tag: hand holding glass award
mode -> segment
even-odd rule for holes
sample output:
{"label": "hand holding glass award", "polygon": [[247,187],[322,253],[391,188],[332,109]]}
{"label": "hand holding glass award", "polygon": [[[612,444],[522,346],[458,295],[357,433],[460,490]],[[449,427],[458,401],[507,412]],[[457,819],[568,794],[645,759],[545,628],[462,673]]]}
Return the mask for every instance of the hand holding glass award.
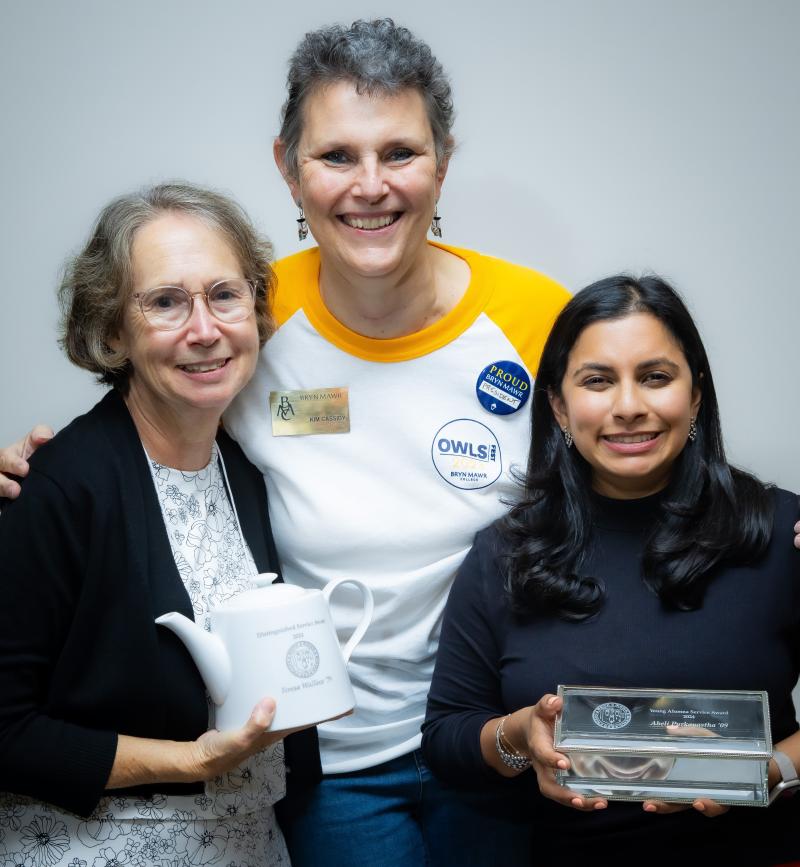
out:
{"label": "hand holding glass award", "polygon": [[570,769],[557,771],[557,782],[582,796],[631,801],[656,800],[690,803],[699,798],[709,798],[726,805],[768,806],[767,766],[772,753],[767,692],[751,691],[624,689],[600,687],[558,686],[564,706],[555,726],[554,748],[570,757]]}

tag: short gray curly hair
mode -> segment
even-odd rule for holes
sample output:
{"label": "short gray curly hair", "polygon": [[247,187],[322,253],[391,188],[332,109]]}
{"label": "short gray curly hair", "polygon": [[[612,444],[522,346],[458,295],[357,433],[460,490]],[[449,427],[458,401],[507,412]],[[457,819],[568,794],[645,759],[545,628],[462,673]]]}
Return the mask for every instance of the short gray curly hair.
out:
{"label": "short gray curly hair", "polygon": [[406,28],[398,26],[389,17],[370,21],[357,20],[349,27],[334,25],[307,33],[291,57],[287,81],[288,97],[282,108],[279,138],[285,147],[284,168],[290,177],[296,178],[298,173],[298,147],[303,127],[303,106],[310,93],[319,86],[340,81],[352,81],[359,93],[395,93],[406,88],[416,89],[423,97],[434,138],[437,160],[440,164],[453,150],[451,131],[454,118],[454,109],[449,79],[427,44],[418,39]]}
{"label": "short gray curly hair", "polygon": [[255,312],[260,343],[264,344],[274,330],[271,306],[275,277],[270,265],[273,250],[270,241],[259,234],[242,208],[229,197],[202,187],[179,182],[154,185],[117,198],[103,209],[84,248],[67,261],[58,294],[62,313],[60,344],[73,364],[97,374],[99,381],[127,392],[132,367],[127,355],[110,347],[110,339],[119,333],[132,289],[132,247],[137,230],[165,213],[174,212],[196,217],[221,233],[236,254],[244,276],[256,286]]}

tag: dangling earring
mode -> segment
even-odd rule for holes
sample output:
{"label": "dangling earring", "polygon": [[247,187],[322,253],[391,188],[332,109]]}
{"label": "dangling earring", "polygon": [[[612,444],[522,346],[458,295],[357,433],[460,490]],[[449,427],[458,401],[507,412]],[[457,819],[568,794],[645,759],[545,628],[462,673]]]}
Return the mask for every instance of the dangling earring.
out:
{"label": "dangling earring", "polygon": [[440,225],[441,219],[438,213],[438,201],[435,206],[435,209],[431,225],[431,231],[435,238],[442,238],[442,230]]}
{"label": "dangling earring", "polygon": [[307,224],[302,205],[299,201],[297,205],[299,209],[299,217],[296,221],[298,225],[298,237],[300,241],[304,241],[308,235],[308,224]]}
{"label": "dangling earring", "polygon": [[688,439],[693,442],[696,440],[697,434],[697,426],[695,417],[691,417],[690,422],[688,435]]}
{"label": "dangling earring", "polygon": [[562,431],[563,435],[566,446],[569,450],[573,443],[573,437],[570,431],[567,426],[563,426]]}

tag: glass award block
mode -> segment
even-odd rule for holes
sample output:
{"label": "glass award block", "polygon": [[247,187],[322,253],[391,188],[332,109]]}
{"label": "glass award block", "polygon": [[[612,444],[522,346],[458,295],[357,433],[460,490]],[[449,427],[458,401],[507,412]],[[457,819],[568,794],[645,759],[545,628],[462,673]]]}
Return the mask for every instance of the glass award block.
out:
{"label": "glass award block", "polygon": [[602,687],[558,686],[558,693],[564,705],[555,727],[554,748],[570,757],[571,768],[557,772],[557,782],[578,794],[617,800],[641,801],[649,799],[689,803],[699,797],[711,798],[722,804],[768,806],[767,765],[772,753],[767,692],[749,691],[622,689]]}

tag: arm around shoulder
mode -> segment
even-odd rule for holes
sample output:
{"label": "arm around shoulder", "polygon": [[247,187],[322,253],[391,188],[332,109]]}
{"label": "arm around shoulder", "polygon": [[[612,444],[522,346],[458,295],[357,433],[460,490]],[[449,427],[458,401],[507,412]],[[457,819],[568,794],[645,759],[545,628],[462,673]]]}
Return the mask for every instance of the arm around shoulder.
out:
{"label": "arm around shoulder", "polygon": [[21,491],[20,480],[27,476],[29,469],[28,459],[36,450],[39,446],[51,439],[54,435],[52,429],[45,425],[39,425],[35,426],[26,436],[4,448],[0,448],[0,499],[14,499],[18,497]]}

